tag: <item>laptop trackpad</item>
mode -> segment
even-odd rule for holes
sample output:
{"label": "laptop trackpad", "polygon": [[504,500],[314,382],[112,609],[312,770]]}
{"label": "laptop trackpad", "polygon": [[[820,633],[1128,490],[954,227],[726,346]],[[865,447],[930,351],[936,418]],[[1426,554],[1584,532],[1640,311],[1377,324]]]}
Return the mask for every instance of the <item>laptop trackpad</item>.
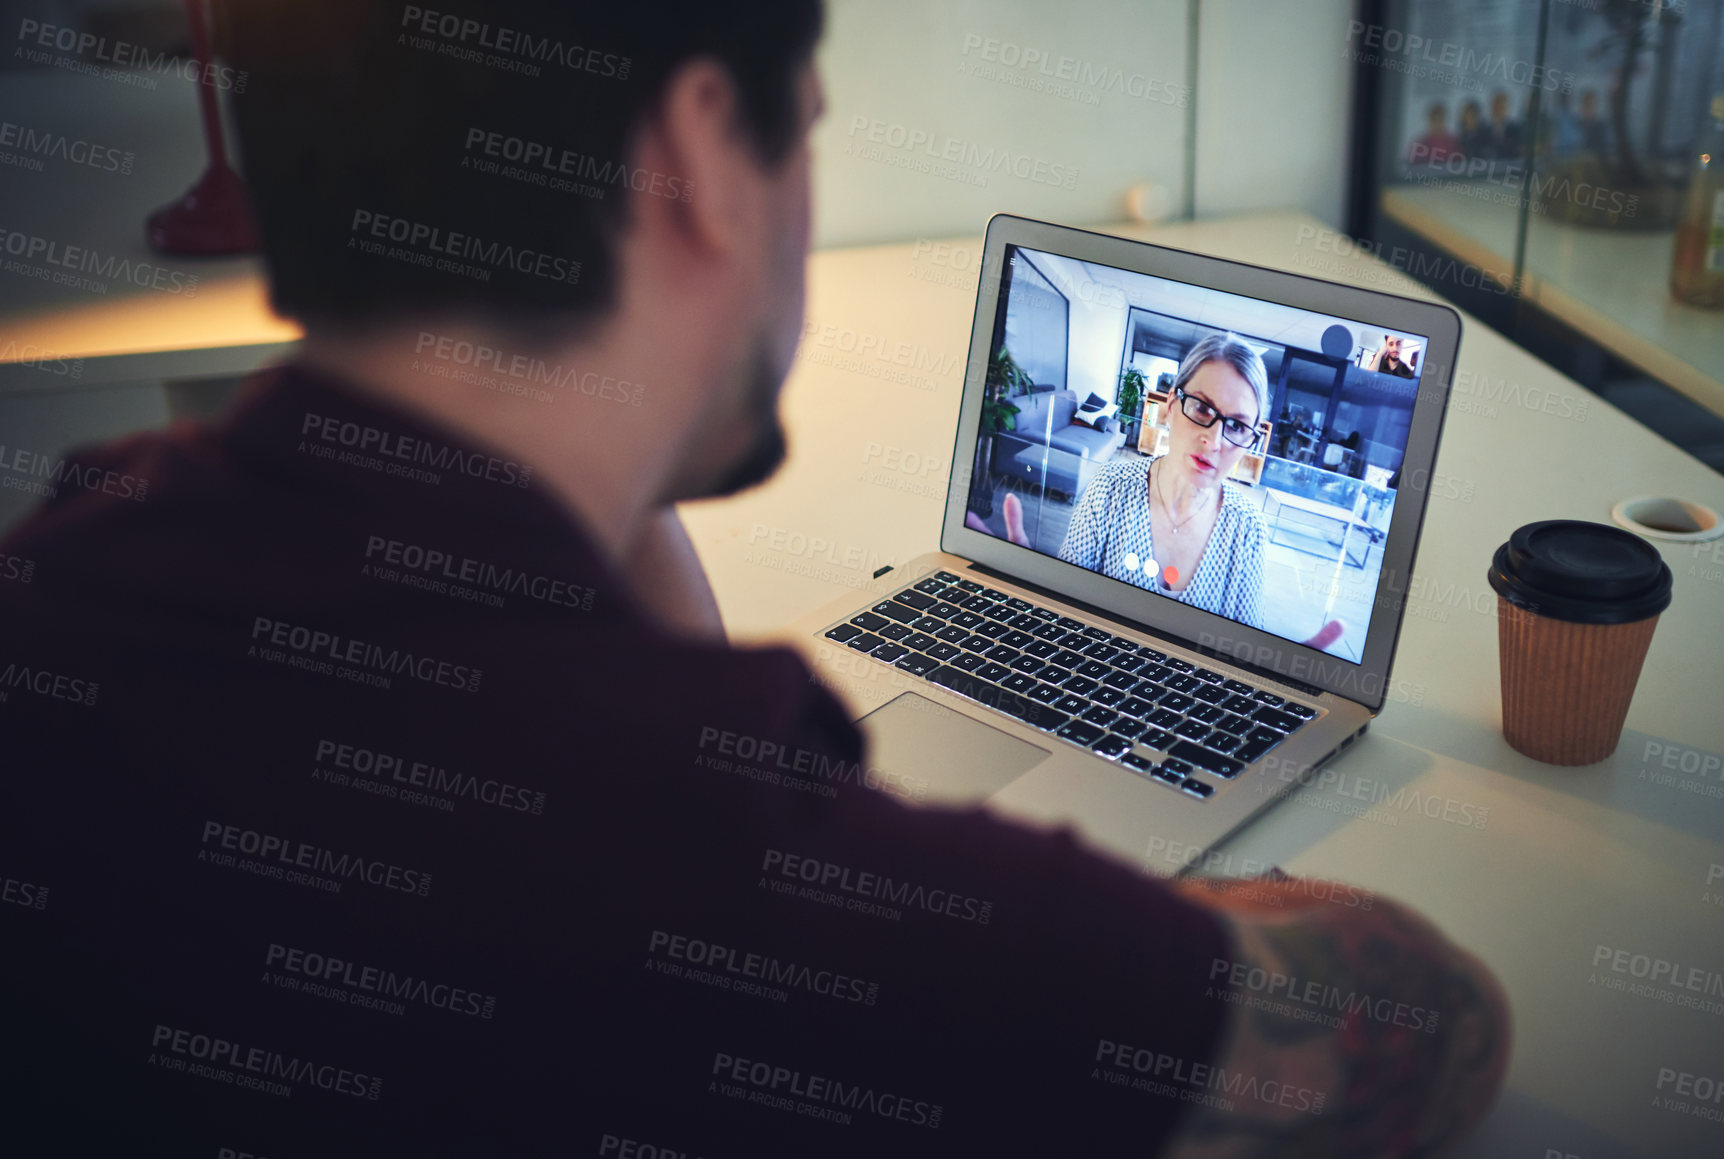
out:
{"label": "laptop trackpad", "polygon": [[884,775],[908,778],[890,790],[919,803],[942,805],[979,804],[1049,756],[1050,752],[912,692],[906,692],[858,720],[868,739],[867,763]]}

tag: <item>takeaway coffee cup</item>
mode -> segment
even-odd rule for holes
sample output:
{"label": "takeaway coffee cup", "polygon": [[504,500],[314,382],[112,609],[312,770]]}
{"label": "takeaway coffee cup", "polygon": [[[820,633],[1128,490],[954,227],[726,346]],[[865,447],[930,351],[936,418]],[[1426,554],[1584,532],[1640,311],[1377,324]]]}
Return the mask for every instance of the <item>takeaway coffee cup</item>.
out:
{"label": "takeaway coffee cup", "polygon": [[1671,601],[1673,576],[1654,547],[1636,535],[1608,525],[1574,520],[1550,520],[1523,525],[1496,551],[1487,577],[1497,595],[1504,737],[1514,749],[1537,760],[1560,765],[1583,765],[1603,760],[1615,750],[1658,617]]}

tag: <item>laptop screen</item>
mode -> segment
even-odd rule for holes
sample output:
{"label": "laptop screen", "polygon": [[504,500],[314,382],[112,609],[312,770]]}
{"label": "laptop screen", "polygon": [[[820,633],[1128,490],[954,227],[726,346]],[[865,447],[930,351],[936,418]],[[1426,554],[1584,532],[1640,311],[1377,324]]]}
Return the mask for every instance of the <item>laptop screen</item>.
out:
{"label": "laptop screen", "polygon": [[995,317],[975,464],[966,501],[965,525],[1118,581],[1358,663],[1369,631],[1427,343],[1423,336],[1009,244]]}

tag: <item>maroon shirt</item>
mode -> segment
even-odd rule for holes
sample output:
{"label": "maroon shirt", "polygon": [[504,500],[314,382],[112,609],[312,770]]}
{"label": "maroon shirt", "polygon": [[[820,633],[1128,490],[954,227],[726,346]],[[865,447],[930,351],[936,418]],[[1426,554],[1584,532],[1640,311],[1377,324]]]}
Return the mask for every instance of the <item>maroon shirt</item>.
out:
{"label": "maroon shirt", "polygon": [[656,630],[577,521],[513,461],[327,378],[293,366],[260,374],[227,418],[21,466],[59,490],[0,546],[0,955],[7,1042],[0,1068],[8,1137],[52,1139],[57,1153],[202,1156],[551,1155],[771,1156],[1151,1153],[1186,1105],[1177,1094],[1132,1087],[1114,1043],[1192,1067],[1211,1059],[1226,1008],[1205,994],[1211,961],[1229,953],[1220,922],[1131,867],[1090,852],[1065,828],[1042,833],[977,810],[919,809],[866,767],[860,733],[792,650],[695,644]]}

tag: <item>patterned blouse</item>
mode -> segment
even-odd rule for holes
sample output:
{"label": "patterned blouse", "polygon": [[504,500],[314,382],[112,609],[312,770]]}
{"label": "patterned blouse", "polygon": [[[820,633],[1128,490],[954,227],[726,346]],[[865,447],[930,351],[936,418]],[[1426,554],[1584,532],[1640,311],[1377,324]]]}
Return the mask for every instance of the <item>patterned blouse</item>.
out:
{"label": "patterned blouse", "polygon": [[1076,502],[1058,558],[1256,628],[1262,628],[1260,598],[1263,575],[1263,547],[1267,534],[1261,509],[1248,498],[1241,486],[1230,480],[1223,480],[1221,507],[1194,576],[1183,591],[1168,591],[1157,576],[1146,575],[1144,563],[1154,559],[1148,487],[1149,458],[1127,458],[1104,464]]}

